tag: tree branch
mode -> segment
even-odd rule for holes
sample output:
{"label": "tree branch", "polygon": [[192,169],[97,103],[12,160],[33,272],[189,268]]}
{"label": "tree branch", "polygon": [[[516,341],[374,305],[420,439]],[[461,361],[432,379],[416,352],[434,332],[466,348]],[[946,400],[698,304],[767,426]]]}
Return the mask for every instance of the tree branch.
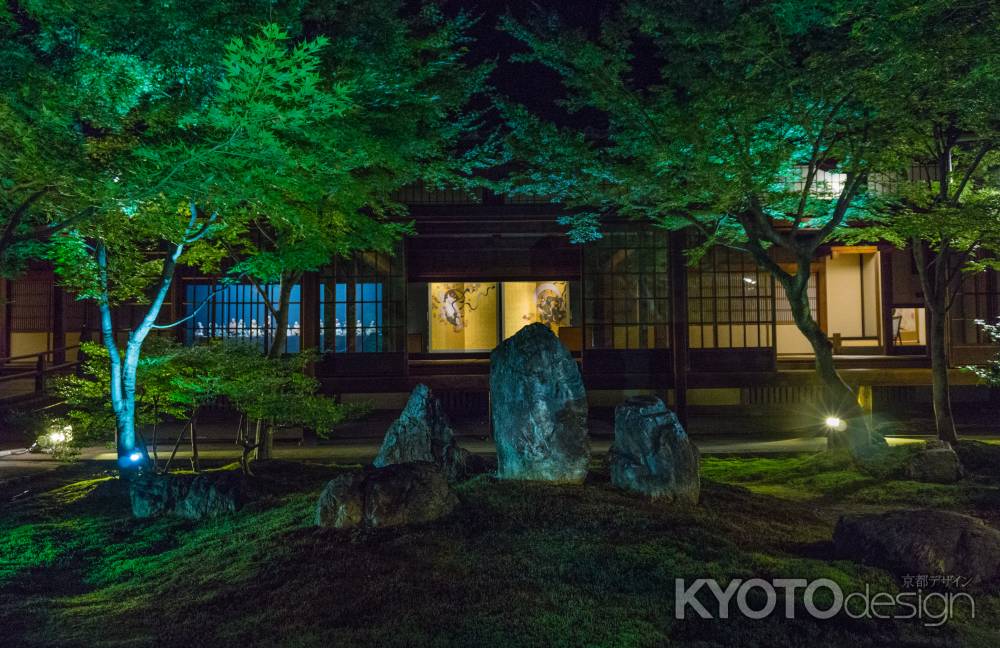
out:
{"label": "tree branch", "polygon": [[177,326],[193,318],[208,302],[212,297],[228,288],[228,285],[222,285],[224,286],[218,287],[205,297],[193,311],[188,315],[169,324],[153,324],[151,328],[157,330],[169,329]]}
{"label": "tree branch", "polygon": [[98,278],[101,289],[101,294],[98,305],[101,321],[102,338],[106,349],[109,355],[111,400],[116,415],[121,407],[122,392],[122,378],[120,370],[121,362],[121,356],[114,335],[114,329],[110,306],[110,292],[108,274],[107,248],[101,240],[96,243],[96,259],[98,267]]}
{"label": "tree branch", "polygon": [[821,143],[828,127],[840,109],[846,102],[852,93],[848,92],[835,104],[824,120],[817,135],[812,144],[811,156],[808,165],[806,181],[802,190],[792,229],[797,229],[803,219],[809,193],[816,176],[819,164],[828,157],[833,147],[840,138],[835,136],[825,150],[820,154]]}
{"label": "tree branch", "polygon": [[792,275],[787,272],[770,257],[762,246],[759,241],[751,239],[748,243],[748,250],[760,266],[762,266],[776,278],[783,283],[792,279]]}
{"label": "tree branch", "polygon": [[183,244],[191,244],[196,242],[202,238],[209,230],[211,226],[217,219],[218,213],[214,212],[200,227],[194,234],[189,234],[196,224],[197,214],[197,209],[193,202],[189,206],[192,215],[186,228],[183,240]]}
{"label": "tree branch", "polygon": [[960,200],[962,194],[972,176],[985,156],[993,146],[993,142],[984,142],[976,154],[972,162],[968,168],[959,184],[951,201],[953,205],[957,206]]}
{"label": "tree branch", "polygon": [[815,251],[824,240],[832,234],[835,229],[841,225],[861,183],[867,178],[867,173],[848,172],[847,181],[838,198],[834,212],[830,219],[825,225],[814,232],[809,238],[808,247],[810,251]]}
{"label": "tree branch", "polygon": [[17,242],[17,238],[13,235],[30,207],[34,203],[52,188],[47,186],[30,194],[10,215],[4,226],[2,234],[0,234],[0,252],[4,251],[10,246]]}

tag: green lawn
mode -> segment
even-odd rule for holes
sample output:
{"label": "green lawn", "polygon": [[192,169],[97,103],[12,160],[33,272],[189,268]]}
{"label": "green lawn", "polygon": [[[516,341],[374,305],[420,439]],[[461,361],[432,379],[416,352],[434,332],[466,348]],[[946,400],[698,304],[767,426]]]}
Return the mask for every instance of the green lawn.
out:
{"label": "green lawn", "polygon": [[672,644],[704,646],[1000,646],[1000,598],[979,595],[976,619],[960,618],[934,630],[914,622],[783,619],[674,620],[674,578],[831,578],[849,589],[897,587],[888,573],[829,558],[832,529],[839,511],[907,506],[940,506],[990,516],[997,508],[997,486],[979,477],[956,486],[920,485],[897,478],[904,451],[895,451],[877,467],[860,471],[841,458],[822,455],[775,458],[703,458],[703,504],[687,511],[649,503],[611,488],[599,467],[585,486],[501,482],[482,476],[458,487],[462,503],[454,515],[433,525],[363,534],[313,528],[313,506],[322,484],[341,467],[282,464],[267,472],[265,497],[231,517],[199,523],[171,519],[132,521],[115,481],[104,479],[77,482],[7,507],[0,515],[0,644],[14,646],[545,646],[654,646]]}

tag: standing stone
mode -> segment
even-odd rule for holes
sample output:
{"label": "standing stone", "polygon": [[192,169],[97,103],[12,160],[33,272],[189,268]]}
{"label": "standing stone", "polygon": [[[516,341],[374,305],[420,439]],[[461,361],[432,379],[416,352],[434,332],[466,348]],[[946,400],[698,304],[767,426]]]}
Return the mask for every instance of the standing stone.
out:
{"label": "standing stone", "polygon": [[548,327],[538,322],[522,328],[518,333],[501,343],[491,354],[490,388],[493,428],[497,449],[498,477],[508,479],[540,480],[578,482],[585,478],[590,455],[587,433],[587,404],[586,393],[577,363]]}
{"label": "standing stone", "polygon": [[426,385],[419,384],[414,389],[400,416],[388,429],[379,453],[373,462],[375,467],[414,462],[429,462],[439,467],[451,481],[461,480],[475,472],[478,465],[468,452],[457,445],[454,434],[440,401]]}
{"label": "standing stone", "polygon": [[612,483],[617,487],[642,493],[654,499],[687,504],[697,504],[700,495],[699,452],[680,424],[675,414],[668,409],[660,399],[653,396],[636,396],[629,399],[615,409],[614,441],[609,456]]}

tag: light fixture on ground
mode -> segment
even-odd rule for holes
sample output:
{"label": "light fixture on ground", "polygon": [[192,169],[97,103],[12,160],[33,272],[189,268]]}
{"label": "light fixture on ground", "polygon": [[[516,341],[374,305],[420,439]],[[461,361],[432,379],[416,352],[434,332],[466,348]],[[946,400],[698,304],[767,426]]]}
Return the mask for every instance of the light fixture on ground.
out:
{"label": "light fixture on ground", "polygon": [[827,428],[832,431],[843,431],[847,426],[846,421],[835,415],[830,415],[825,418],[824,423]]}

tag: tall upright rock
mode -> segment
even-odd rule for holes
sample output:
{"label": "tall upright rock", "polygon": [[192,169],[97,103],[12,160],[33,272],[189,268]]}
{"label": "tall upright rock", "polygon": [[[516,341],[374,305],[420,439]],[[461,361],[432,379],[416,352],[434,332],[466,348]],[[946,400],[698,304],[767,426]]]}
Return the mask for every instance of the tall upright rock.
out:
{"label": "tall upright rock", "polygon": [[535,322],[527,326],[495,348],[491,355],[490,387],[493,429],[497,449],[498,477],[508,479],[580,482],[585,478],[590,457],[590,450],[587,435],[587,397],[577,362],[547,326]]}
{"label": "tall upright rock", "polygon": [[415,462],[429,462],[440,468],[450,481],[461,480],[476,472],[482,472],[477,459],[458,446],[454,438],[454,434],[440,401],[425,384],[420,384],[415,387],[398,419],[388,429],[380,450],[372,464],[378,468],[390,465]]}
{"label": "tall upright rock", "polygon": [[653,396],[637,396],[628,399],[615,410],[614,440],[608,456],[612,483],[617,487],[641,493],[653,499],[686,504],[697,504],[700,493],[699,460],[700,454],[685,432],[674,413],[670,411],[660,399]]}

